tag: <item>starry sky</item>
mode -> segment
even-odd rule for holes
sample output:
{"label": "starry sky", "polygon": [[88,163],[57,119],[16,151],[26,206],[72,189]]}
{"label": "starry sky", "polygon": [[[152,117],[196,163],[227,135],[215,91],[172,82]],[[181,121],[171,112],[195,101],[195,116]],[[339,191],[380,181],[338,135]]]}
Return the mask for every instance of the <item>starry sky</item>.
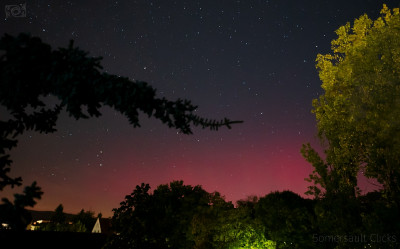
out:
{"label": "starry sky", "polygon": [[[185,184],[200,185],[209,192],[218,191],[233,202],[251,195],[264,196],[272,191],[291,190],[303,196],[309,184],[303,180],[311,173],[312,168],[300,155],[301,144],[309,142],[318,149],[315,118],[311,113],[311,101],[323,93],[315,64],[316,55],[328,53],[337,28],[365,13],[375,20],[385,2],[390,8],[399,7],[398,1],[365,0],[290,0],[206,0],[69,1],[63,0],[26,1],[26,17],[6,16],[4,11],[0,23],[1,34],[27,32],[39,37],[54,48],[68,46],[69,40],[93,56],[102,56],[104,70],[110,73],[148,82],[157,89],[157,95],[168,99],[187,98],[199,106],[197,113],[201,116],[218,119],[225,117],[245,122],[230,129],[212,131],[195,128],[193,135],[184,135],[163,125],[159,121],[142,116],[140,128],[133,128],[123,116],[109,108],[102,108],[103,117],[77,121],[63,112],[58,121],[57,132],[50,134],[25,133],[19,137],[19,146],[10,152],[14,161],[11,176],[23,176],[25,186],[36,180],[45,193],[35,208],[39,210],[53,210],[62,202],[65,212],[76,213],[82,208],[112,216],[111,209],[118,207],[124,196],[132,191],[135,186],[143,182],[148,183],[153,187],[175,180],[184,180]],[[9,189],[0,194],[10,198],[15,191],[21,192],[23,188]],[[364,191],[371,190],[373,186],[363,179],[361,187]],[[14,0],[9,0],[2,5],[20,4]],[[0,118],[6,116],[4,109],[0,109]]]}

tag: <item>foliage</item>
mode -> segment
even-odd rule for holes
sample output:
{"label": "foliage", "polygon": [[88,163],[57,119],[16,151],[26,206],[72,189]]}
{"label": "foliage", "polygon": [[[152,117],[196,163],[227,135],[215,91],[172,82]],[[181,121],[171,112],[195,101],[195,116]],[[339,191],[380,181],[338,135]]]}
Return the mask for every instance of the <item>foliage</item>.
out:
{"label": "foliage", "polygon": [[218,226],[214,229],[213,242],[214,248],[232,249],[247,248],[265,248],[270,249],[275,248],[275,243],[270,240],[267,240],[265,236],[265,227],[260,221],[253,218],[251,210],[244,207],[238,207],[238,208],[225,211],[226,212],[218,217]]}
{"label": "foliage", "polygon": [[63,211],[63,205],[61,204],[59,204],[55,210],[55,211],[50,220],[52,222],[58,224],[65,224],[66,222],[66,216],[64,212]]}
{"label": "foliage", "polygon": [[[172,182],[168,185],[161,185],[151,194],[149,184],[138,185],[131,195],[126,196],[119,209],[114,209],[113,226],[116,233],[105,248],[173,248],[212,249],[301,248],[325,248],[329,249],[354,248],[398,248],[399,224],[397,210],[388,205],[381,193],[372,193],[352,199],[345,195],[337,195],[333,198],[326,198],[313,200],[305,199],[290,191],[274,192],[260,198],[252,196],[245,200],[238,201],[236,209],[231,202],[227,202],[218,192],[208,193],[199,188],[183,185],[182,181]],[[365,236],[363,241],[349,242],[342,238]],[[387,241],[375,241],[377,235],[384,236]],[[336,236],[343,240],[326,239]],[[314,240],[320,236],[324,238],[318,241]]]}
{"label": "foliage", "polygon": [[220,245],[214,241],[215,235],[220,226],[221,221],[219,220],[223,217],[234,208],[233,204],[230,202],[226,202],[222,196],[217,192],[215,192],[210,195],[210,204],[212,204],[199,209],[193,217],[190,224],[190,239],[194,241],[194,245],[193,248],[198,249],[206,249],[219,248]]}
{"label": "foliage", "polygon": [[79,221],[78,222],[70,224],[52,223],[46,223],[35,228],[36,231],[44,231],[63,232],[87,232],[85,225]]}
{"label": "foliage", "polygon": [[49,222],[38,225],[35,229],[35,230],[40,231],[46,231],[67,232],[87,232],[87,227],[86,229],[85,224],[79,219],[83,216],[82,215],[81,213],[71,221],[72,220],[67,220],[66,214],[63,211],[63,205],[59,204],[55,210],[53,215],[51,217]]}
{"label": "foliage", "polygon": [[113,226],[117,234],[107,245],[108,248],[175,248],[214,249],[259,248],[275,248],[275,242],[265,239],[265,226],[254,217],[254,203],[236,208],[230,202],[226,202],[218,192],[208,193],[199,186],[193,187],[189,185],[183,185],[183,181],[175,181],[167,185],[159,185],[152,195],[149,191],[151,187],[147,184],[138,185],[131,195],[126,196],[119,209],[114,209]]}
{"label": "foliage", "polygon": [[[75,224],[79,223],[82,224],[85,229],[81,229],[84,230],[87,232],[91,232],[96,222],[96,219],[94,215],[95,215],[93,211],[86,211],[83,209],[73,218],[72,222]],[[101,214],[99,214],[100,216],[101,219]]]}
{"label": "foliage", "polygon": [[[315,228],[319,235],[330,236],[335,235],[343,237],[347,235],[353,236],[367,233],[364,228],[363,230],[362,211],[359,200],[355,198],[349,198],[346,194],[339,193],[333,196],[327,196],[320,200],[315,205]],[[322,241],[317,244],[324,247],[322,248],[348,248],[349,244],[345,241]],[[364,247],[362,243],[358,242],[355,246],[354,243],[350,243],[351,247],[356,248]]]}
{"label": "foliage", "polygon": [[371,192],[367,194],[358,198],[360,203],[363,228],[367,234],[390,234],[391,236],[395,235],[398,239],[400,235],[400,220],[399,213],[397,209],[391,205],[387,205],[387,200],[383,196],[381,192]]}
{"label": "foliage", "polygon": [[312,239],[312,235],[315,230],[313,226],[314,224],[313,204],[311,200],[304,199],[292,192],[288,191],[281,192],[273,192],[261,198],[255,206],[256,217],[265,227],[265,234],[266,238],[277,242],[277,248],[312,248],[313,244]]}
{"label": "foliage", "polygon": [[78,221],[71,224],[70,227],[69,231],[74,232],[91,232],[91,230],[88,230],[86,226],[82,222],[78,220]]}
{"label": "foliage", "polygon": [[161,185],[156,188],[153,194],[149,194],[150,186],[147,184],[138,185],[131,195],[127,195],[120,208],[114,209],[113,224],[113,228],[119,235],[110,243],[110,247],[119,248],[191,248],[194,244],[189,238],[189,225],[193,217],[197,210],[209,205],[210,197],[208,193],[199,186],[183,185],[183,181],[175,181],[167,185]]}
{"label": "foliage", "polygon": [[[324,94],[313,100],[313,112],[316,116],[319,137],[324,148],[325,159],[321,157],[309,144],[303,145],[301,152],[306,159],[315,169],[307,180],[313,183],[305,193],[316,196],[315,213],[315,227],[318,233],[344,236],[358,234],[382,234],[387,233],[400,235],[400,153],[400,122],[398,118],[400,111],[400,20],[399,9],[389,10],[385,4],[378,20],[371,20],[366,14],[355,20],[353,26],[349,23],[336,30],[337,38],[332,41],[332,53],[324,55],[319,54],[316,60]],[[367,177],[377,179],[383,188],[382,194],[369,194],[361,197],[357,184],[357,177],[360,172]],[[325,244],[323,248],[378,247],[382,245],[372,245],[367,243],[349,244],[342,240],[337,243]],[[397,248],[396,244],[384,244],[389,248]]]}
{"label": "foliage", "polygon": [[36,203],[35,199],[41,199],[42,193],[41,188],[36,185],[36,182],[33,182],[31,186],[26,186],[22,194],[14,194],[14,203],[10,202],[7,198],[3,198],[2,201],[3,202],[0,206],[0,223],[6,223],[10,225],[12,229],[25,230],[28,224],[31,222],[32,218],[29,212],[24,208],[29,207],[33,207]]}
{"label": "foliage", "polygon": [[[322,55],[317,55],[317,66],[324,91],[323,95],[313,101],[313,112],[316,116],[319,136],[326,146],[326,161],[322,160],[309,145],[303,147],[302,151],[307,160],[312,163],[315,169],[309,180],[321,185],[326,191],[337,190],[354,196],[358,194],[357,183],[357,174],[362,169],[366,176],[375,178],[382,184],[387,195],[395,202],[399,202],[400,186],[400,169],[399,165],[400,157],[400,121],[398,117],[400,113],[400,54],[400,18],[399,9],[389,10],[385,4],[381,12],[382,16],[374,21],[364,15],[356,19],[353,26],[348,23],[336,31],[338,38],[332,41],[332,54]],[[320,197],[321,192],[315,186],[310,189],[310,193]]]}

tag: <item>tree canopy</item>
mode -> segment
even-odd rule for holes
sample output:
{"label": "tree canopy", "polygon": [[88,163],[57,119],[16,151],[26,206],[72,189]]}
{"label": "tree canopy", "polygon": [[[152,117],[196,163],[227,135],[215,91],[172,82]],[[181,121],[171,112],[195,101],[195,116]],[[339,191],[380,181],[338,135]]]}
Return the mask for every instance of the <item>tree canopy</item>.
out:
{"label": "tree canopy", "polygon": [[[324,94],[313,100],[313,112],[316,116],[318,133],[325,155],[323,159],[310,144],[303,145],[301,152],[306,159],[314,168],[313,173],[306,180],[313,183],[306,193],[316,197],[314,208],[315,218],[314,229],[321,234],[336,234],[344,238],[349,235],[386,233],[395,237],[399,235],[400,199],[400,122],[398,118],[400,111],[400,18],[399,9],[389,10],[385,4],[378,19],[372,21],[366,14],[360,17],[352,24],[348,23],[336,30],[337,38],[332,41],[332,53],[323,55],[318,54],[316,60]],[[323,241],[317,243],[325,248],[363,248],[367,247],[378,248],[382,247],[369,237],[364,241],[359,241],[339,240],[335,242]],[[358,184],[358,177],[360,173],[367,177],[376,179],[382,186],[381,192],[372,193],[362,196]],[[385,248],[398,248],[397,241],[386,241]]]}
{"label": "tree canopy", "polygon": [[[59,204],[51,216],[49,222],[35,224],[35,231],[45,231],[68,232],[90,232],[95,222],[95,218],[93,216],[93,212],[85,212],[82,208],[81,212],[71,218],[67,217],[67,215],[64,211],[63,205]],[[89,221],[89,224],[85,223]]]}
{"label": "tree canopy", "polygon": [[149,185],[143,183],[137,186],[131,194],[127,195],[119,208],[114,209],[113,226],[117,234],[108,243],[106,248],[175,248],[214,249],[261,248],[276,248],[276,242],[266,239],[266,230],[263,222],[255,217],[255,207],[257,203],[257,197],[251,201],[242,201],[236,209],[231,202],[227,202],[218,192],[209,193],[200,186],[183,185],[183,181],[174,181],[169,184],[160,185],[151,194]]}
{"label": "tree canopy", "polygon": [[[67,48],[61,48],[54,50],[39,38],[24,34],[15,37],[5,34],[0,41],[0,104],[5,107],[12,117],[8,120],[0,120],[0,190],[9,185],[21,185],[21,178],[12,178],[8,176],[11,161],[6,151],[16,146],[17,142],[14,138],[26,130],[32,130],[42,133],[54,132],[58,116],[63,108],[76,119],[101,116],[99,109],[103,106],[109,106],[125,115],[134,127],[140,126],[139,117],[139,112],[160,120],[171,128],[175,128],[185,134],[192,133],[191,125],[198,126],[204,128],[217,129],[223,126],[230,128],[232,124],[242,121],[232,121],[226,118],[220,121],[205,119],[195,114],[197,107],[188,100],[180,99],[173,101],[156,97],[156,90],[145,82],[131,80],[127,78],[109,74],[102,71],[101,57],[92,57],[86,52],[74,46],[72,40]],[[61,102],[48,108],[42,98],[48,96],[56,97]]]}
{"label": "tree canopy", "polygon": [[256,217],[265,227],[265,233],[267,238],[276,242],[278,248],[312,248],[313,245],[310,234],[316,231],[313,227],[313,203],[311,200],[305,199],[290,191],[284,191],[282,192],[273,192],[261,198],[255,205]]}
{"label": "tree canopy", "polygon": [[35,199],[40,199],[43,193],[40,187],[37,186],[36,182],[33,182],[31,186],[26,186],[24,189],[23,194],[14,194],[14,201],[12,202],[6,198],[2,198],[2,202],[3,202],[0,206],[0,221],[3,223],[9,224],[12,229],[25,230],[27,226],[31,221],[32,218],[30,213],[25,209],[28,207],[33,207],[36,203]]}
{"label": "tree canopy", "polygon": [[193,243],[190,239],[190,222],[197,211],[203,207],[207,207],[211,200],[211,195],[199,186],[184,185],[182,181],[175,181],[168,184],[158,186],[151,195],[149,191],[151,187],[147,184],[141,184],[141,186],[137,186],[131,194],[126,196],[120,207],[114,210],[113,223],[113,227],[119,235],[110,244],[111,248],[191,248]]}
{"label": "tree canopy", "polygon": [[400,59],[400,18],[399,9],[389,10],[385,4],[381,12],[382,16],[375,20],[371,20],[366,14],[355,20],[353,26],[349,23],[341,27],[336,32],[338,38],[332,41],[332,53],[324,55],[319,54],[316,60],[324,94],[313,100],[313,112],[316,116],[319,136],[325,148],[326,159],[322,159],[310,145],[303,145],[302,152],[304,156],[314,167],[314,172],[308,180],[316,184],[311,186],[308,193],[320,197],[325,193],[341,192],[353,196],[358,194],[357,181],[357,175],[361,171],[368,177],[375,178],[382,184],[385,191],[392,200],[399,200],[400,188],[400,121]]}

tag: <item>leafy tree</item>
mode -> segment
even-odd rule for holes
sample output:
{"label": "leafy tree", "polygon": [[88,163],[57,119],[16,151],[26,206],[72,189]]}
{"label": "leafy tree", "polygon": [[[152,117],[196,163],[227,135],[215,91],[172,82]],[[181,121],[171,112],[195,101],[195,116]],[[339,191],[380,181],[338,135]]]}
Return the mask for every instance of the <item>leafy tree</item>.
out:
{"label": "leafy tree", "polygon": [[400,121],[398,117],[400,113],[400,53],[400,18],[399,9],[389,10],[385,4],[381,12],[382,16],[374,21],[364,15],[357,19],[352,27],[349,22],[336,31],[338,38],[332,41],[332,54],[317,55],[317,64],[324,94],[313,100],[313,112],[316,116],[319,136],[326,146],[326,160],[322,160],[309,145],[304,145],[302,151],[307,160],[312,163],[315,169],[309,180],[314,182],[316,186],[311,187],[309,193],[319,196],[321,192],[317,185],[330,192],[339,191],[353,197],[358,194],[357,183],[357,174],[361,169],[367,177],[375,178],[382,184],[387,197],[398,206],[400,194],[400,153]]}
{"label": "leafy tree", "polygon": [[214,248],[228,249],[245,248],[261,248],[270,249],[275,248],[275,242],[266,239],[265,234],[265,227],[259,220],[255,220],[251,215],[246,208],[239,207],[235,209],[227,210],[223,215],[219,216],[218,225],[214,231],[213,242]]}
{"label": "leafy tree", "polygon": [[114,237],[107,245],[111,248],[192,248],[194,243],[190,235],[190,224],[195,214],[201,209],[210,205],[210,194],[198,186],[183,185],[183,181],[175,181],[167,185],[161,185],[156,188],[153,194],[149,193],[150,187],[148,184],[142,184],[135,189],[131,194],[126,196],[119,209],[114,209],[113,224],[113,228],[119,235]]}
{"label": "leafy tree", "polygon": [[[175,128],[186,135],[192,133],[191,125],[217,130],[223,126],[230,128],[232,124],[240,122],[226,119],[219,121],[202,118],[195,114],[197,107],[187,100],[180,99],[173,101],[156,97],[156,90],[145,82],[128,80],[128,78],[109,74],[102,72],[101,58],[90,57],[87,53],[74,46],[72,40],[69,47],[52,50],[51,46],[43,42],[38,38],[23,33],[16,37],[5,34],[0,40],[0,104],[7,110],[11,117],[9,120],[0,120],[0,192],[7,186],[19,186],[23,183],[21,177],[14,178],[9,176],[10,168],[12,161],[8,152],[17,145],[17,136],[28,130],[32,130],[42,133],[50,133],[56,131],[55,125],[60,112],[64,109],[76,119],[101,116],[99,109],[103,106],[109,106],[125,115],[134,127],[140,126],[139,119],[139,111],[151,117],[155,117],[171,128]],[[58,99],[59,103],[47,107],[43,98],[52,96]],[[41,194],[40,190],[35,195]]]}
{"label": "leafy tree", "polygon": [[264,197],[260,198],[255,207],[256,213],[256,217],[265,227],[265,237],[277,243],[277,248],[313,248],[312,235],[314,231],[313,222],[314,217],[313,210],[313,204],[311,200],[303,199],[298,195],[290,191],[284,191],[282,192],[274,192],[269,194]]}
{"label": "leafy tree", "polygon": [[50,222],[37,227],[36,231],[37,230],[44,231],[53,231],[62,232],[69,231],[68,223],[67,222],[66,215],[63,211],[63,205],[59,204],[50,218]]}
{"label": "leafy tree", "polygon": [[218,225],[214,235],[213,241],[216,248],[234,249],[239,248],[253,248],[276,249],[276,242],[273,241],[266,238],[266,228],[260,219],[256,219],[255,214],[255,207],[258,199],[253,196],[245,200],[238,201],[237,208],[225,211],[225,214],[220,215],[218,221]]}
{"label": "leafy tree", "polygon": [[218,192],[208,193],[200,187],[185,186],[182,181],[175,181],[167,185],[159,185],[152,195],[149,191],[151,186],[143,184],[135,189],[132,194],[125,197],[125,201],[121,203],[121,207],[114,210],[113,227],[118,234],[107,244],[108,248],[187,248],[206,249],[267,248],[275,248],[274,242],[265,239],[265,229],[262,223],[254,219],[253,205],[244,205],[235,209],[232,203],[225,201]]}
{"label": "leafy tree", "polygon": [[[343,239],[345,236],[367,235],[366,231],[363,228],[362,209],[359,202],[356,198],[350,198],[347,194],[339,193],[332,196],[326,196],[322,199],[318,200],[315,205],[315,213],[314,228],[318,235],[327,236],[341,236]],[[329,240],[323,241],[319,241],[315,244],[326,249],[333,248],[365,248],[366,245],[361,242],[354,243],[350,241],[342,240],[335,241]]]}
{"label": "leafy tree", "polygon": [[78,220],[78,221],[73,223],[70,225],[69,226],[69,231],[74,232],[82,232],[80,233],[87,232],[91,232],[91,230],[88,230],[86,226],[82,222]]}
{"label": "leafy tree", "polygon": [[32,218],[29,212],[24,208],[29,207],[33,207],[36,203],[35,199],[41,199],[42,193],[41,188],[36,185],[36,181],[30,186],[25,187],[23,194],[14,194],[14,203],[10,202],[7,198],[3,198],[2,201],[3,202],[0,206],[0,223],[6,223],[10,225],[12,229],[25,230],[28,224],[31,222]]}
{"label": "leafy tree", "polygon": [[[150,185],[142,183],[140,186],[138,184],[130,195],[125,196],[124,201],[120,203],[120,207],[117,209],[113,209],[114,213],[112,220],[113,229],[120,235],[114,237],[107,244],[107,248],[128,248],[127,245],[132,244],[131,248],[139,247],[148,248],[154,248],[147,245],[151,243],[147,238],[147,226],[151,226],[146,222],[142,222],[140,218],[145,217],[151,217],[151,214],[147,210],[146,206],[150,207],[151,205]],[[143,238],[143,241],[136,238]]]}
{"label": "leafy tree", "polygon": [[[91,232],[96,222],[96,219],[93,211],[85,211],[83,208],[72,220],[74,224],[78,223],[78,222],[82,224],[85,229],[81,229],[81,230],[85,230],[87,232]],[[98,218],[101,218],[101,214],[99,214]]]}
{"label": "leafy tree", "polygon": [[[338,235],[389,231],[380,224],[390,221],[383,216],[377,217],[384,210],[391,214],[390,226],[393,232],[399,234],[400,198],[400,123],[398,117],[400,113],[400,19],[399,9],[389,10],[385,4],[378,20],[372,20],[364,15],[355,20],[353,26],[349,23],[336,30],[337,38],[332,41],[332,53],[324,55],[319,54],[316,60],[324,94],[313,100],[313,112],[316,116],[319,137],[322,143],[326,157],[323,159],[309,144],[303,145],[301,153],[313,165],[314,171],[307,180],[314,183],[306,193],[313,195],[319,200],[315,206],[316,222],[319,232]],[[367,177],[376,179],[383,187],[384,205],[381,198],[374,206],[369,202],[369,198],[360,196],[360,191],[357,186],[357,177],[360,171]],[[347,243],[337,243],[335,248],[349,248]],[[370,223],[376,221],[376,227]]]}
{"label": "leafy tree", "polygon": [[237,202],[237,209],[229,202],[227,202],[217,194],[215,196],[218,200],[211,205],[203,209],[194,216],[191,226],[192,233],[195,244],[194,249],[225,249],[252,248],[275,249],[276,243],[265,238],[265,227],[260,220],[255,218],[255,207],[259,198],[252,196],[245,200],[241,200]]}
{"label": "leafy tree", "polygon": [[59,204],[55,210],[48,223],[40,224],[36,229],[36,230],[41,231],[45,231],[68,232],[86,232],[87,230],[84,223],[78,218],[86,217],[89,214],[94,214],[89,212],[88,214],[84,213],[83,210],[75,217],[71,220],[67,219],[67,215],[64,213],[62,204]]}
{"label": "leafy tree", "polygon": [[249,196],[245,199],[239,200],[236,202],[237,207],[240,209],[245,209],[249,215],[253,218],[255,217],[255,207],[257,204],[259,200],[258,196],[252,195],[253,196]]}
{"label": "leafy tree", "polygon": [[221,196],[219,192],[215,192],[210,195],[210,205],[199,208],[197,213],[194,215],[190,225],[190,237],[194,242],[193,249],[203,249],[222,248],[220,243],[216,240],[216,235],[220,229],[221,222],[224,217],[234,209],[234,205],[230,202],[226,202],[223,196]]}
{"label": "leafy tree", "polygon": [[359,201],[362,212],[361,217],[362,215],[363,228],[366,234],[388,234],[393,235],[397,231],[397,238],[400,234],[398,232],[400,230],[399,215],[398,211],[395,207],[387,205],[387,201],[383,196],[381,192],[375,191],[359,197]]}
{"label": "leafy tree", "polygon": [[52,222],[56,224],[65,224],[66,222],[66,216],[64,212],[63,211],[63,205],[61,204],[59,204],[55,210],[55,211],[50,220]]}

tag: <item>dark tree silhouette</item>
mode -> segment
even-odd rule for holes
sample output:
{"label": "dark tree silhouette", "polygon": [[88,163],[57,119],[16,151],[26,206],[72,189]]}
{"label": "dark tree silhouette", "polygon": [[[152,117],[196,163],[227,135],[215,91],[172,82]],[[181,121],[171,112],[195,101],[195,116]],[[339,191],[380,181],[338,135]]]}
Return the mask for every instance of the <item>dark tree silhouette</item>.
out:
{"label": "dark tree silhouette", "polygon": [[59,204],[55,210],[55,211],[51,218],[51,222],[53,222],[57,224],[62,224],[66,223],[66,216],[62,209],[64,209],[62,204]]}
{"label": "dark tree silhouette", "polygon": [[[188,100],[179,99],[174,101],[156,97],[156,90],[145,82],[132,80],[103,72],[100,63],[102,57],[90,57],[87,52],[81,50],[73,45],[71,40],[69,47],[52,50],[51,46],[42,42],[40,38],[24,34],[15,37],[5,34],[0,41],[0,104],[8,111],[11,116],[10,120],[0,120],[0,191],[7,186],[19,186],[23,183],[21,177],[14,178],[9,176],[11,161],[8,151],[17,145],[17,136],[28,130],[32,130],[42,133],[50,133],[56,131],[55,125],[60,112],[65,108],[68,113],[76,119],[94,117],[99,117],[101,114],[99,110],[102,106],[109,106],[125,115],[134,127],[140,126],[139,119],[139,112],[158,119],[171,128],[175,128],[185,134],[192,134],[191,125],[216,130],[223,126],[231,128],[231,124],[242,122],[240,121],[232,121],[226,118],[220,121],[205,119],[195,114],[197,107]],[[53,106],[46,106],[43,97],[52,96],[58,99],[59,103]],[[35,198],[40,198],[42,193],[39,188]]]}
{"label": "dark tree silhouette", "polygon": [[153,193],[150,193],[150,186],[146,183],[138,187],[120,203],[120,208],[114,209],[113,228],[116,233],[104,248],[151,248],[155,249],[172,248],[214,249],[249,248],[275,248],[275,242],[267,240],[265,236],[265,227],[261,220],[255,219],[254,207],[257,203],[257,198],[252,197],[235,208],[231,202],[227,202],[218,192],[208,193],[199,186],[183,185],[183,181],[175,181],[167,185],[161,185],[156,188]]}
{"label": "dark tree silhouette", "polygon": [[41,188],[36,185],[36,181],[30,186],[25,187],[23,194],[14,194],[14,203],[10,202],[7,198],[2,198],[3,204],[0,205],[0,221],[10,225],[12,229],[20,230],[24,230],[31,221],[32,219],[31,214],[24,208],[29,207],[33,207],[36,203],[35,199],[40,199],[42,194]]}
{"label": "dark tree silhouette", "polygon": [[59,204],[55,210],[50,218],[50,221],[48,222],[37,225],[35,225],[35,230],[40,231],[45,231],[66,232],[87,232],[87,228],[81,219],[86,215],[83,210],[79,214],[72,218],[64,212],[63,204]]}
{"label": "dark tree silhouette", "polygon": [[298,195],[290,191],[284,191],[282,192],[273,192],[259,199],[258,203],[255,205],[256,217],[265,225],[266,235],[267,238],[277,242],[277,248],[313,248],[312,234],[314,232],[312,227],[313,215],[313,200],[304,199]]}
{"label": "dark tree silhouette", "polygon": [[[96,220],[95,213],[92,211],[86,211],[83,209],[74,217],[73,222],[75,223],[80,222],[85,226],[86,230],[86,232],[91,232],[96,222]],[[100,216],[97,217],[101,218],[101,213]]]}
{"label": "dark tree silhouette", "polygon": [[[11,161],[5,150],[16,146],[18,141],[14,138],[26,130],[33,130],[43,133],[54,132],[57,119],[61,110],[65,107],[67,112],[76,119],[101,116],[99,108],[103,106],[109,106],[125,115],[134,127],[140,126],[139,119],[139,111],[158,119],[171,128],[175,128],[186,134],[192,134],[191,125],[198,126],[215,130],[223,126],[231,128],[231,124],[242,122],[240,121],[232,121],[226,118],[220,121],[205,119],[195,114],[197,107],[188,100],[179,99],[174,101],[156,97],[156,90],[145,82],[132,80],[103,72],[100,63],[102,57],[89,57],[87,53],[74,46],[72,40],[68,48],[51,49],[50,45],[43,43],[40,38],[24,34],[15,37],[5,34],[0,41],[0,103],[8,110],[12,117],[7,121],[0,121],[0,190],[9,185],[21,185],[21,178],[10,178],[8,174]],[[59,99],[60,103],[52,107],[47,108],[42,98],[50,95]],[[31,113],[27,112],[27,108],[34,109]]]}
{"label": "dark tree silhouette", "polygon": [[113,223],[113,229],[118,233],[108,244],[107,248],[152,248],[156,249],[169,248],[192,248],[194,245],[191,234],[190,225],[193,218],[201,209],[209,206],[213,196],[198,186],[183,185],[183,181],[175,181],[168,184],[159,186],[155,189],[153,194],[150,193],[150,185],[142,183],[141,186],[136,186],[135,190],[129,195],[127,195],[119,208],[114,210]]}

